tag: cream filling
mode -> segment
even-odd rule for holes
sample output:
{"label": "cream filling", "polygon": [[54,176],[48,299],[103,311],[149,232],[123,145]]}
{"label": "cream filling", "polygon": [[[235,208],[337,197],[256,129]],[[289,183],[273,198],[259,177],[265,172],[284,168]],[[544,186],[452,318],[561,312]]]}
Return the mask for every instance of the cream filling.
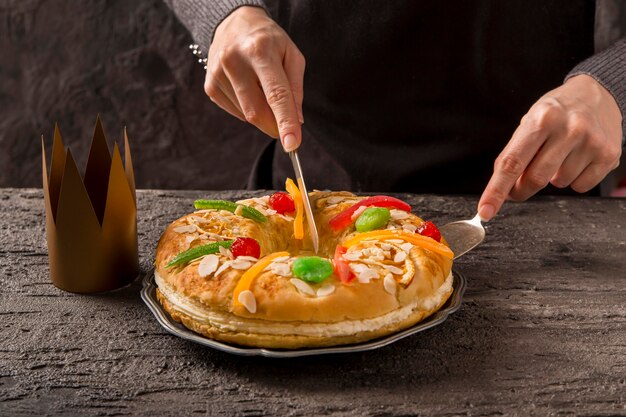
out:
{"label": "cream filling", "polygon": [[174,291],[155,270],[155,281],[160,291],[175,309],[191,317],[198,322],[208,324],[224,331],[279,335],[291,335],[315,337],[336,337],[353,335],[357,333],[377,330],[406,319],[416,310],[428,311],[437,306],[451,289],[453,278],[451,272],[437,291],[429,297],[418,300],[411,304],[378,317],[360,320],[347,320],[332,323],[318,322],[277,322],[265,320],[242,318],[229,313],[217,312],[209,310],[198,303]]}

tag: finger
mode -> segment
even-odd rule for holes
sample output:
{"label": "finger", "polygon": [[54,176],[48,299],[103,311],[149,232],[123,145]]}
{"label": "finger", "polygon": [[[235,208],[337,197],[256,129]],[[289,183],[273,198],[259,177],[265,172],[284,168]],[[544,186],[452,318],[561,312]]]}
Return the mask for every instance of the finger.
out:
{"label": "finger", "polygon": [[510,192],[509,195],[513,200],[520,201],[526,200],[540,190],[546,187],[564,161],[572,151],[577,142],[563,135],[555,134],[547,139],[547,140],[534,157],[520,178],[518,178]]}
{"label": "finger", "polygon": [[241,107],[236,94],[229,80],[224,75],[224,79],[218,79],[216,80],[220,89],[227,98],[231,103],[233,107],[237,109],[238,113],[245,117],[245,115]]}
{"label": "finger", "polygon": [[207,93],[212,101],[221,108],[233,116],[239,119],[244,122],[246,122],[245,118],[238,108],[237,109],[220,88],[216,87],[210,90],[211,94]]}
{"label": "finger", "polygon": [[511,139],[494,163],[494,172],[487,185],[480,199],[478,206],[478,211],[480,216],[483,220],[487,221],[495,216],[508,196],[516,181],[522,174],[534,156],[546,140],[546,134],[543,129],[534,129],[530,123],[522,123],[516,130]]}
{"label": "finger", "polygon": [[237,109],[238,113],[242,115],[244,114],[240,106],[233,88],[229,79],[225,74],[224,69],[222,65],[218,65],[208,72],[207,73],[207,79],[216,84],[217,86],[227,98],[235,109]]}
{"label": "finger", "polygon": [[301,140],[301,130],[295,100],[290,87],[289,81],[282,66],[282,62],[276,62],[276,60],[269,59],[264,61],[254,60],[252,63],[254,69],[258,76],[267,103],[270,107],[274,115],[277,125],[279,134],[283,147],[286,152],[293,151],[299,147]]}
{"label": "finger", "polygon": [[228,67],[224,67],[225,73],[234,89],[234,93],[244,116],[247,121],[255,126],[269,136],[275,138],[279,137],[276,121],[273,113],[266,100],[255,73],[248,67],[242,67],[232,70]]}
{"label": "finger", "polygon": [[303,113],[302,108],[304,92],[303,91],[303,82],[305,67],[305,59],[301,52],[295,46],[288,47],[283,62],[284,69],[290,84],[298,112],[299,122],[304,123]]}
{"label": "finger", "polygon": [[581,193],[588,192],[599,183],[605,177],[608,172],[605,165],[598,163],[590,163],[582,172],[571,184],[571,188],[575,191]]}
{"label": "finger", "polygon": [[226,111],[230,114],[239,119],[245,122],[246,121],[240,109],[232,103],[233,102],[229,99],[216,81],[214,77],[207,75],[204,87],[205,92],[210,99],[221,108]]}
{"label": "finger", "polygon": [[592,157],[588,152],[584,152],[581,147],[575,147],[572,152],[568,155],[550,181],[552,185],[558,188],[564,188],[570,186],[575,179],[579,177],[583,170],[591,163]]}

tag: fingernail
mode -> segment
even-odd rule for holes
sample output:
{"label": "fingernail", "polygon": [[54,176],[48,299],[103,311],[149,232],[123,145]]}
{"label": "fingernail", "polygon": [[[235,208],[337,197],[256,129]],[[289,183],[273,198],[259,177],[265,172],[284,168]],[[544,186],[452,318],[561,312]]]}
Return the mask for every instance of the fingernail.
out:
{"label": "fingernail", "polygon": [[287,134],[283,139],[283,146],[286,152],[290,152],[296,149],[297,147],[297,142],[296,138],[294,134]]}
{"label": "fingernail", "polygon": [[495,208],[493,205],[489,204],[483,204],[479,209],[479,214],[480,218],[484,221],[488,221],[492,219],[494,217],[495,213]]}

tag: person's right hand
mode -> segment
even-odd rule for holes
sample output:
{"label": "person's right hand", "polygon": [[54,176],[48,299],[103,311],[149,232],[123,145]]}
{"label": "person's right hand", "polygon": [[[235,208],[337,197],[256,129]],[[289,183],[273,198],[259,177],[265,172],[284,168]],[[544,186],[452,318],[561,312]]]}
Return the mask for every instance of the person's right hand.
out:
{"label": "person's right hand", "polygon": [[271,137],[280,138],[285,151],[291,151],[299,147],[301,140],[303,81],[305,66],[305,58],[282,28],[277,25],[262,8],[245,6],[239,8],[232,13],[218,26],[208,54],[207,71],[204,88],[210,99],[227,112],[243,121],[249,122]]}

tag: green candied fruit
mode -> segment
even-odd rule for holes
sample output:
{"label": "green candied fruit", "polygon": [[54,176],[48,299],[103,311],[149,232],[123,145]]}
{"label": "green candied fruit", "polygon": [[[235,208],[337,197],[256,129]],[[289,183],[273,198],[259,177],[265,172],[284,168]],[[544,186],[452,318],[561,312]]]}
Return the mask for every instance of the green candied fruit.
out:
{"label": "green candied fruit", "polygon": [[209,209],[224,210],[233,212],[237,209],[237,204],[229,201],[223,200],[206,200],[200,199],[194,201],[194,207],[197,209]]}
{"label": "green candied fruit", "polygon": [[305,257],[297,258],[293,263],[292,270],[295,276],[304,281],[318,283],[323,281],[331,275],[333,271],[333,267],[330,261],[316,256]]}
{"label": "green candied fruit", "polygon": [[166,266],[166,268],[169,268],[186,264],[196,259],[209,254],[214,254],[219,252],[219,248],[222,247],[228,249],[233,245],[234,240],[223,241],[215,242],[190,249],[180,253],[173,258]]}
{"label": "green candied fruit", "polygon": [[356,229],[359,232],[366,232],[381,228],[386,225],[390,218],[390,211],[386,208],[374,207],[370,207],[363,211],[363,212],[358,218],[355,223]]}
{"label": "green candied fruit", "polygon": [[244,205],[240,205],[226,200],[195,200],[194,205],[195,209],[212,209],[223,210],[235,213],[238,207],[241,206],[241,214],[242,216],[261,223],[267,222],[267,217],[256,209],[252,207]]}

